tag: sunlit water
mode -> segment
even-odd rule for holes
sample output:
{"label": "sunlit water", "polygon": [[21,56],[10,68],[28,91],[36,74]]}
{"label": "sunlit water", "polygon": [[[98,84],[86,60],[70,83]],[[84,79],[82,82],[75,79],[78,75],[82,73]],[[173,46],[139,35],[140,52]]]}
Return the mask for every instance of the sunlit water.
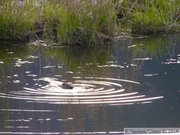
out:
{"label": "sunlit water", "polygon": [[[136,39],[128,38],[123,39],[113,45],[93,48],[85,48],[53,47],[9,45],[5,43],[1,43],[0,50],[0,104],[0,134],[64,134],[122,134],[125,127],[180,127],[180,120],[179,118],[180,110],[180,44],[179,35],[164,36],[153,38]],[[62,84],[67,81],[73,83],[73,89],[63,89]]]}

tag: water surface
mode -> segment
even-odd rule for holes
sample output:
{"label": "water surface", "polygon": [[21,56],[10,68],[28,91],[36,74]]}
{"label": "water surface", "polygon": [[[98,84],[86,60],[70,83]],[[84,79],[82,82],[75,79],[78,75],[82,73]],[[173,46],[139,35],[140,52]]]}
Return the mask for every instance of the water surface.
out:
{"label": "water surface", "polygon": [[[85,48],[79,47],[54,47],[18,45],[12,45],[5,43],[0,43],[0,104],[0,134],[92,134],[122,134],[123,128],[132,127],[180,127],[180,121],[179,117],[180,111],[180,42],[180,35],[149,37],[141,39],[125,38],[112,45]],[[66,81],[71,82],[75,88],[72,89],[63,89],[61,85]]]}

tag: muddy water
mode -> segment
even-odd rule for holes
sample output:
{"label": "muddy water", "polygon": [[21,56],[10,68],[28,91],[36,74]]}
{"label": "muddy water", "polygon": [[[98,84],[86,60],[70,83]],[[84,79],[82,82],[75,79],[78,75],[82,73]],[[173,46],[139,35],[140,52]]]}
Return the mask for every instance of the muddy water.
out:
{"label": "muddy water", "polygon": [[[149,37],[141,39],[124,38],[118,42],[108,46],[90,47],[89,48],[75,47],[71,48],[67,47],[52,47],[38,46],[12,45],[5,43],[1,43],[0,48],[0,117],[0,134],[64,134],[122,134],[123,128],[132,127],[180,127],[179,117],[180,109],[180,35],[169,36]],[[65,88],[61,85],[71,81],[72,89]]]}

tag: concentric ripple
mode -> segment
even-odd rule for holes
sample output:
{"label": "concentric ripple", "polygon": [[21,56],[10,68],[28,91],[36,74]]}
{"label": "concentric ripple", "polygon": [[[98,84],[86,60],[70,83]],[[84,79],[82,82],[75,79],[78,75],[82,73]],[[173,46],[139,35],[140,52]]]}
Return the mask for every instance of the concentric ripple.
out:
{"label": "concentric ripple", "polygon": [[[39,83],[43,83],[39,84],[36,88],[32,88],[24,87],[23,90],[19,91],[12,91],[6,94],[4,93],[0,93],[0,97],[14,99],[24,100],[28,102],[44,103],[53,104],[98,104],[119,105],[128,105],[138,103],[150,103],[154,100],[163,98],[163,96],[151,97],[146,97],[146,95],[142,95],[137,92],[126,92],[121,83],[123,82],[128,83],[131,85],[136,84],[134,85],[138,85],[140,83],[135,81],[129,80],[110,78],[100,78],[86,77],[82,79],[81,77],[74,77],[75,80],[73,84],[73,89],[64,89],[61,87],[63,83],[63,81],[59,81],[58,79],[54,78],[45,77],[40,79],[39,78]],[[47,84],[45,85],[41,85],[43,84]]]}

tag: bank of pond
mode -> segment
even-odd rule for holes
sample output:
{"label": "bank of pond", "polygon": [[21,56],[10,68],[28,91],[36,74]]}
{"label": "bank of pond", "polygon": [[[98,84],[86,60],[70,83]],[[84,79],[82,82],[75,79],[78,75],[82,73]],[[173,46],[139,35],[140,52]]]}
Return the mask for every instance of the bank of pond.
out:
{"label": "bank of pond", "polygon": [[2,0],[0,3],[0,40],[13,41],[15,40],[18,41],[44,40],[50,41],[51,43],[55,43],[58,45],[91,45],[102,44],[113,41],[121,35],[145,35],[154,34],[175,32],[179,32],[180,28],[180,1],[176,0],[152,0],[148,1],[144,0],[125,0],[127,1],[119,0],[93,0],[89,1],[81,0]]}

